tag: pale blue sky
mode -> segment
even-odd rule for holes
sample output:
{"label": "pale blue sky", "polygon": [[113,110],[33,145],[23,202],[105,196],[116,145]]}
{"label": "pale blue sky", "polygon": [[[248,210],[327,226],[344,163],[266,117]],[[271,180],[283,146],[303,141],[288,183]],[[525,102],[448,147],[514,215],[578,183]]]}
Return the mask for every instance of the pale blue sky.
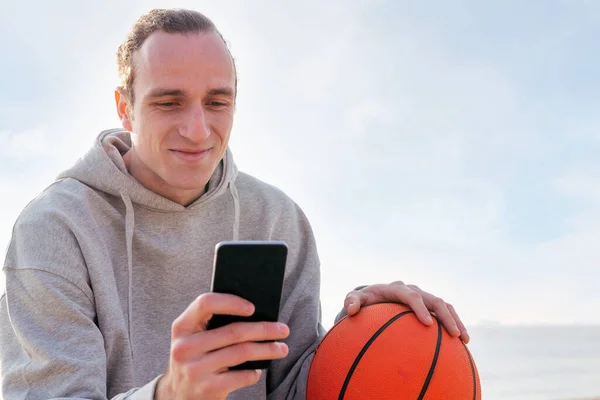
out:
{"label": "pale blue sky", "polygon": [[419,2],[399,1],[228,1],[145,1],[89,3],[66,1],[0,4],[0,242],[8,244],[11,226],[22,207],[86,150],[99,130],[118,125],[111,92],[117,83],[114,52],[136,17],[153,7],[191,6],[212,18],[229,42],[239,67],[240,93],[231,146],[240,168],[282,188],[302,206],[313,223],[322,259],[324,319],[329,326],[347,291],[356,285],[397,280],[415,283],[453,303],[467,324],[491,320],[507,323],[600,323],[600,252],[600,119],[598,115],[600,86],[600,3],[588,1]]}

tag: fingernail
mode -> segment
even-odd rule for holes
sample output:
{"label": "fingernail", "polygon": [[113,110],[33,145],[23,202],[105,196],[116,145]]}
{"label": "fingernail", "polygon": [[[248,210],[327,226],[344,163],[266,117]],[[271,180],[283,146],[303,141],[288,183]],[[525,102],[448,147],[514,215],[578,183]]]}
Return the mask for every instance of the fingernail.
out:
{"label": "fingernail", "polygon": [[283,343],[277,343],[278,348],[283,352],[286,352],[287,350],[287,346]]}
{"label": "fingernail", "polygon": [[429,314],[426,318],[426,321],[431,324],[433,323],[433,319]]}
{"label": "fingernail", "polygon": [[262,374],[262,370],[258,369],[255,370],[259,378],[260,378],[260,377]]}
{"label": "fingernail", "polygon": [[279,333],[287,333],[288,330],[286,325],[282,323],[278,323],[277,325],[277,329]]}

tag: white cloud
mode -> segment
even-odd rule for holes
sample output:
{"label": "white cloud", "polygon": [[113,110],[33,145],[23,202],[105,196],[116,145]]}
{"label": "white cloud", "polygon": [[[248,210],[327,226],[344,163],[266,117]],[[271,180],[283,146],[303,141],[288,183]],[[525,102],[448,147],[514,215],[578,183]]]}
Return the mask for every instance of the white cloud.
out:
{"label": "white cloud", "polygon": [[556,179],[555,184],[559,192],[574,198],[587,202],[597,202],[600,198],[600,163],[597,162],[590,165],[580,165],[575,169],[566,172],[561,176]]}
{"label": "white cloud", "polygon": [[22,159],[46,154],[50,151],[49,145],[50,145],[45,129],[39,128],[37,129],[24,131],[20,132],[0,131],[0,156],[2,157]]}

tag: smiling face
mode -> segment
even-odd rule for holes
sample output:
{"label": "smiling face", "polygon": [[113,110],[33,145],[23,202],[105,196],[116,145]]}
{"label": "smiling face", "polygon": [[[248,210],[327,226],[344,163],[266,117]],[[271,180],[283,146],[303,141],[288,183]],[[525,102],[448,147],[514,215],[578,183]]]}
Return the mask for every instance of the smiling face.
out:
{"label": "smiling face", "polygon": [[188,204],[200,196],[226,151],[233,123],[236,83],[234,63],[220,35],[216,32],[177,34],[172,34],[159,31],[151,34],[134,56],[135,77],[133,85],[133,103],[128,105],[128,100],[120,91],[116,92],[117,108],[123,127],[132,133],[133,146],[124,158],[130,174],[147,188],[182,205]]}

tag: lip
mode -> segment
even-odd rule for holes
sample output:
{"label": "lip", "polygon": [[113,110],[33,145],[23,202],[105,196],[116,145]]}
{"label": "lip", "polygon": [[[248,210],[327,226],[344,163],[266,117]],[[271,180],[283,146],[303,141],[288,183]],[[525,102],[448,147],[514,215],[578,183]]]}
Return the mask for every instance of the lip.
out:
{"label": "lip", "polygon": [[173,154],[180,159],[189,162],[195,162],[200,161],[207,157],[211,149],[212,148],[207,148],[209,149],[199,150],[177,149],[169,149]]}

